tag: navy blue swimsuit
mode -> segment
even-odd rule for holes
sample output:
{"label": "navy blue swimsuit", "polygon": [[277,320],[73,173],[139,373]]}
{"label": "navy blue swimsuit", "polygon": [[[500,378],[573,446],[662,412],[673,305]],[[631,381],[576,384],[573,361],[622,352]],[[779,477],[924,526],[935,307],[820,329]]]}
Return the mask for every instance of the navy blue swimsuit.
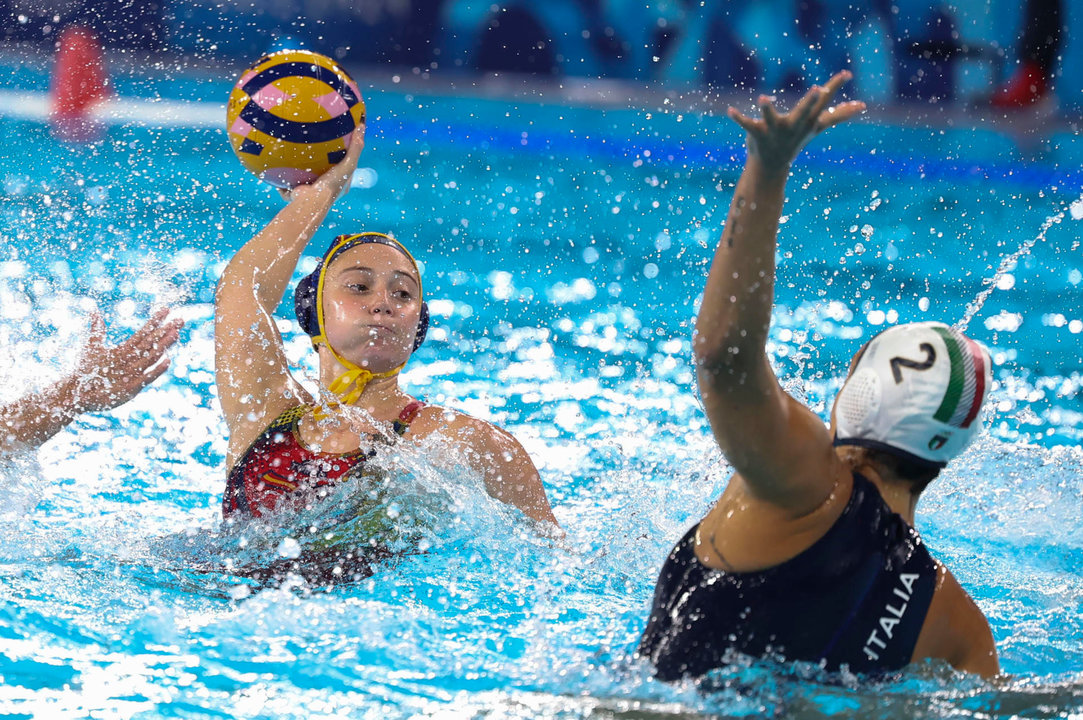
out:
{"label": "navy blue swimsuit", "polygon": [[660,573],[650,617],[637,653],[654,661],[659,678],[667,680],[699,675],[725,665],[728,650],[759,657],[773,654],[788,660],[823,662],[831,672],[846,664],[852,672],[872,672],[898,669],[909,663],[934,592],[938,569],[916,531],[886,505],[874,484],[855,473],[853,492],[844,512],[826,534],[804,552],[779,565],[758,572],[732,573],[705,567],[694,554],[695,526],[673,549]]}

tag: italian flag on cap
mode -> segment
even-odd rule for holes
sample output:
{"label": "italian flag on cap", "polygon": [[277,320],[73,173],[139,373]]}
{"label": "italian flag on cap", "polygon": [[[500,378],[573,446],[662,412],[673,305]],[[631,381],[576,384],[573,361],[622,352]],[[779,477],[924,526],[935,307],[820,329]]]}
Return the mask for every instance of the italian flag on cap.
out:
{"label": "italian flag on cap", "polygon": [[952,426],[962,428],[969,428],[979,413],[985,393],[985,357],[979,344],[950,328],[942,326],[932,326],[934,330],[941,336],[947,348],[951,364],[949,383],[939,407],[934,415],[934,419]]}

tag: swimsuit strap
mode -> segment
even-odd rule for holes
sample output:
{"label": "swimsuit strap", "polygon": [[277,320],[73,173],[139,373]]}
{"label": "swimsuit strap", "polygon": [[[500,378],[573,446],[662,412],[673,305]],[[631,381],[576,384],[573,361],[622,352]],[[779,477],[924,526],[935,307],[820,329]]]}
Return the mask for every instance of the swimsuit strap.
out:
{"label": "swimsuit strap", "polygon": [[[284,426],[291,426],[295,429],[301,417],[311,411],[316,420],[320,420],[327,416],[322,412],[320,406],[302,405],[288,410],[272,423],[272,427],[280,428]],[[404,435],[413,421],[425,406],[424,402],[417,400],[413,400],[405,406],[396,419],[392,423],[393,431],[400,436]]]}
{"label": "swimsuit strap", "polygon": [[417,400],[413,400],[402,410],[398,417],[393,423],[393,429],[396,434],[400,436],[404,435],[413,421],[425,406],[424,402]]}

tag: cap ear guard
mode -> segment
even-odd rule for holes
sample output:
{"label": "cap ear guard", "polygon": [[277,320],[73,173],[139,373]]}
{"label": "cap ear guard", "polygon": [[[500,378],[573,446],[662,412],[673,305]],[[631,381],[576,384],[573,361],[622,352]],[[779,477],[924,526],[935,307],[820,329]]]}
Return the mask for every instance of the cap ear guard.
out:
{"label": "cap ear guard", "polygon": [[413,345],[413,350],[416,351],[423,343],[427,336],[430,322],[430,314],[427,302],[422,301],[420,308],[419,319],[416,333]]}
{"label": "cap ear guard", "polygon": [[295,288],[294,299],[294,311],[300,326],[306,334],[313,337],[319,335],[319,321],[316,306],[317,286],[320,267],[311,273],[303,277]]}
{"label": "cap ear guard", "polygon": [[872,421],[879,412],[882,398],[881,381],[875,371],[867,368],[861,368],[856,370],[839,392],[836,410],[836,423],[844,437],[863,436],[870,432]]}

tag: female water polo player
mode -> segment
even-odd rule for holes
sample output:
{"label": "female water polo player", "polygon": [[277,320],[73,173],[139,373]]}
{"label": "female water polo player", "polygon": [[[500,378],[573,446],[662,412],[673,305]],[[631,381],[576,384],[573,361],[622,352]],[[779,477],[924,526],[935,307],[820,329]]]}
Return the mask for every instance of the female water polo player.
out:
{"label": "female water polo player", "polygon": [[230,436],[227,457],[229,476],[222,509],[227,520],[308,506],[331,485],[345,478],[364,478],[365,463],[372,459],[374,444],[418,440],[438,433],[483,477],[488,493],[536,520],[556,524],[537,471],[523,447],[507,433],[486,422],[414,399],[400,389],[397,375],[424,338],[428,319],[417,262],[400,242],[377,232],[337,237],[314,272],[300,282],[295,295],[295,309],[318,354],[319,378],[325,397],[314,398],[290,375],[282,341],[271,314],[280,302],[303,251],[338,197],[347,189],[363,144],[363,125],[355,132],[346,157],[312,184],[294,188],[285,207],[231,259],[218,284],[215,301],[216,382]]}
{"label": "female water polo player", "polygon": [[760,97],[761,119],[751,119],[730,108],[729,114],[747,133],[748,155],[706,283],[694,341],[699,387],[714,436],[735,471],[716,506],[676,545],[663,566],[639,653],[653,661],[662,679],[697,676],[727,663],[734,653],[815,662],[832,671],[847,665],[854,673],[892,670],[926,658],[940,658],[960,669],[990,676],[999,672],[996,651],[986,618],[946,568],[932,558],[913,526],[916,503],[928,482],[973,439],[980,426],[978,416],[991,376],[986,349],[946,325],[926,322],[895,327],[878,335],[857,353],[833,408],[831,428],[780,388],[765,351],[774,293],[776,240],[789,166],[803,145],[816,134],[863,111],[859,101],[827,107],[849,74],[840,72],[821,89],[812,88],[788,114],[778,112],[770,98]]}
{"label": "female water polo player", "polygon": [[126,403],[163,373],[170,364],[164,352],[177,341],[183,323],[179,320],[167,320],[169,309],[161,309],[155,313],[145,325],[126,340],[114,346],[107,344],[104,325],[99,315],[92,316],[89,340],[73,373],[41,391],[0,407],[0,452],[9,452],[36,447],[56,434],[82,413],[112,409]]}

